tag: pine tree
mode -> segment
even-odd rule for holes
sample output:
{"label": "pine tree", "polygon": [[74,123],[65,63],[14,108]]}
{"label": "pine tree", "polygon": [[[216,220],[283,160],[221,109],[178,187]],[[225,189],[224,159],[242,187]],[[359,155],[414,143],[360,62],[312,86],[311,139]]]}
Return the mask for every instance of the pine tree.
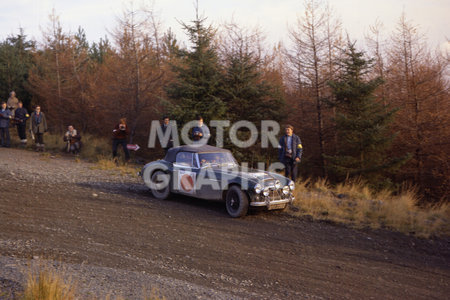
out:
{"label": "pine tree", "polygon": [[107,55],[113,51],[107,36],[104,37],[106,38],[100,38],[99,43],[93,42],[89,49],[90,58],[94,61],[95,61],[99,63],[103,63],[104,62]]}
{"label": "pine tree", "polygon": [[264,79],[260,67],[260,61],[250,53],[246,53],[239,55],[235,54],[228,58],[229,63],[226,68],[224,78],[223,99],[229,108],[227,112],[228,119],[232,121],[246,120],[257,123],[261,120],[274,120],[281,121],[283,115],[284,101],[283,96],[279,89],[273,84]]}
{"label": "pine tree", "polygon": [[179,64],[173,65],[173,70],[176,75],[174,82],[167,86],[166,90],[170,103],[169,107],[172,117],[182,124],[194,120],[197,115],[202,115],[206,123],[213,119],[223,119],[225,112],[225,105],[220,96],[222,80],[222,72],[218,57],[217,51],[212,42],[216,31],[210,26],[206,27],[204,23],[206,19],[201,19],[197,16],[196,20],[190,24],[182,24],[187,33],[192,46],[191,50],[181,50],[178,52],[179,58]]}
{"label": "pine tree", "polygon": [[337,155],[333,157],[326,156],[330,163],[329,170],[336,180],[341,181],[348,177],[360,177],[366,180],[373,186],[380,187],[384,181],[383,172],[405,161],[406,157],[393,159],[388,157],[388,150],[395,135],[391,133],[389,125],[393,118],[396,110],[387,108],[375,100],[374,92],[383,82],[379,77],[367,80],[367,76],[372,69],[373,62],[364,58],[364,52],[358,52],[355,48],[354,43],[349,43],[341,62],[342,72],[338,80],[329,83],[335,97],[332,106],[336,107],[337,112],[335,120],[338,134],[338,144]]}
{"label": "pine tree", "polygon": [[[226,117],[232,123],[243,120],[252,122],[260,132],[261,120],[274,120],[280,122],[286,114],[284,97],[281,85],[276,80],[276,71],[264,64],[268,59],[260,54],[259,48],[262,38],[258,31],[249,32],[235,24],[231,23],[226,25],[226,32],[221,38],[222,44],[221,53],[224,63],[224,82],[222,90],[222,98],[227,107]],[[225,128],[225,144],[227,149],[232,149],[235,156],[238,160],[252,163],[258,161],[267,161],[276,156],[274,152],[262,147],[258,142],[249,148],[239,148],[228,139],[228,128]],[[241,128],[237,133],[238,138],[244,141],[249,139],[251,132]]]}
{"label": "pine tree", "polygon": [[10,92],[14,90],[18,98],[27,106],[31,101],[32,96],[26,88],[29,71],[33,64],[32,54],[35,49],[35,42],[27,39],[22,29],[20,29],[20,33],[15,36],[8,37],[4,42],[0,43],[0,97],[6,100],[8,97]]}

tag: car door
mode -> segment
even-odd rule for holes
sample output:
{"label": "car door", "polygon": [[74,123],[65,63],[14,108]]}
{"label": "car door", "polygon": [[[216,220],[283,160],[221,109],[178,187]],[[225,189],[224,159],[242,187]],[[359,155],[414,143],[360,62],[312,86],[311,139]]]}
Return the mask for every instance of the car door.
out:
{"label": "car door", "polygon": [[174,190],[178,193],[194,196],[197,194],[196,187],[196,183],[198,170],[194,166],[194,153],[190,152],[178,152],[176,158],[176,160],[173,165],[173,172],[174,178],[173,182],[174,186]]}
{"label": "car door", "polygon": [[202,166],[198,153],[196,153],[194,158],[200,168],[198,168],[196,185],[197,191],[197,197],[204,199],[217,200],[222,199],[221,176],[220,169],[216,169],[210,166],[206,165],[207,166]]}

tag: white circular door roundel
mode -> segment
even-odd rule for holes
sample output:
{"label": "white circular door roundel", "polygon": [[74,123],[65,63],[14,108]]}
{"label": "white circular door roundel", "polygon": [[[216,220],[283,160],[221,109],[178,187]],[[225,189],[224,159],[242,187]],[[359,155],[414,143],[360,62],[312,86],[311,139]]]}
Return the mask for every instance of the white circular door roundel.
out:
{"label": "white circular door roundel", "polygon": [[196,173],[187,171],[181,170],[180,169],[178,176],[178,185],[179,191],[186,193],[193,193],[195,188],[195,174]]}

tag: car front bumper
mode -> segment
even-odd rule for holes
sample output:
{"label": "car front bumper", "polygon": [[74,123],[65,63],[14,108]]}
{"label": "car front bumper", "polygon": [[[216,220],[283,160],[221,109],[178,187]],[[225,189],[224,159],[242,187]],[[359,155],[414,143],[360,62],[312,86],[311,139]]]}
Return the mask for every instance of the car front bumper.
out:
{"label": "car front bumper", "polygon": [[283,208],[288,204],[293,202],[295,198],[293,195],[290,195],[285,198],[281,199],[273,199],[270,197],[266,197],[262,196],[258,197],[251,202],[250,201],[250,206],[257,207],[266,207],[269,209],[276,209]]}

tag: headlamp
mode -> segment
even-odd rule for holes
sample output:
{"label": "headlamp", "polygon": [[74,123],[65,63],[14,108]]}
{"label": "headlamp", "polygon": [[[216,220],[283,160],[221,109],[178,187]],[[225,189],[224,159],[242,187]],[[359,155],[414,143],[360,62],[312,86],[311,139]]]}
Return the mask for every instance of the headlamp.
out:
{"label": "headlamp", "polygon": [[259,194],[260,192],[261,194],[262,188],[262,187],[259,183],[255,185],[254,189],[255,193]]}
{"label": "headlamp", "polygon": [[279,180],[276,180],[275,185],[275,187],[277,190],[281,188],[281,184]]}
{"label": "headlamp", "polygon": [[292,181],[290,181],[289,186],[289,187],[292,192],[295,188],[295,183]]}

